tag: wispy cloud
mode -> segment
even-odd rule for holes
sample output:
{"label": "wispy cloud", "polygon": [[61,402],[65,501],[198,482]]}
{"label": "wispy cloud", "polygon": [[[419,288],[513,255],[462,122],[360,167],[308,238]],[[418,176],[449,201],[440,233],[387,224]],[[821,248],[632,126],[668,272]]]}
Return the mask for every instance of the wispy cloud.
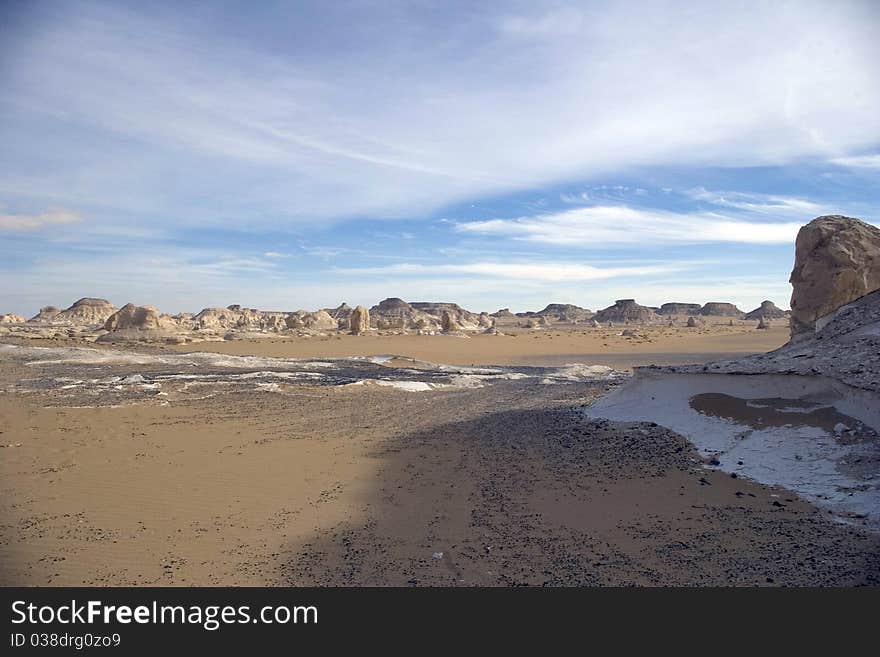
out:
{"label": "wispy cloud", "polygon": [[732,242],[750,244],[772,244],[793,243],[797,232],[804,222],[757,222],[727,217],[713,213],[680,213],[658,210],[643,210],[625,206],[600,206],[575,209],[557,213],[508,219],[495,219],[457,224],[456,230],[461,233],[510,237],[514,239],[560,245],[586,245],[595,247],[657,243],[683,243]]}
{"label": "wispy cloud", "polygon": [[342,268],[334,270],[336,273],[361,275],[403,276],[412,277],[441,274],[456,275],[478,275],[489,278],[509,279],[550,282],[559,281],[582,281],[603,280],[611,278],[649,276],[683,271],[691,267],[687,263],[677,264],[656,264],[641,266],[613,267],[598,267],[582,264],[561,262],[557,263],[547,262],[474,262],[462,264],[440,264],[430,265],[403,263],[380,267],[356,268]]}
{"label": "wispy cloud", "polygon": [[[462,17],[455,2],[440,12],[416,2],[404,9],[372,3],[345,5],[345,20],[327,20],[327,2],[252,7],[234,31],[224,23],[222,12],[203,12],[183,3],[170,10],[143,12],[114,4],[76,3],[56,12],[37,12],[27,31],[4,30],[4,65],[0,71],[4,88],[0,189],[13,196],[94,199],[127,210],[169,205],[166,223],[235,220],[231,209],[246,208],[250,225],[316,221],[325,218],[423,216],[450,203],[615,172],[625,167],[781,164],[810,156],[863,151],[880,140],[880,68],[870,3],[802,3],[795,13],[781,3],[760,4],[746,13],[720,3],[696,11],[639,3],[637,22],[628,4],[559,8],[558,3],[486,4]],[[816,42],[834,42],[835,48],[814,48]]]}
{"label": "wispy cloud", "polygon": [[704,188],[697,188],[686,192],[690,198],[726,208],[730,208],[749,213],[763,215],[795,217],[802,221],[832,211],[821,204],[802,198],[763,194],[736,192],[727,192],[711,191]]}
{"label": "wispy cloud", "polygon": [[863,155],[835,158],[830,161],[837,165],[851,168],[880,169],[880,154]]}
{"label": "wispy cloud", "polygon": [[75,223],[81,221],[82,217],[74,211],[61,208],[56,208],[37,214],[12,214],[0,213],[0,230],[27,231],[36,230],[48,226],[53,226]]}

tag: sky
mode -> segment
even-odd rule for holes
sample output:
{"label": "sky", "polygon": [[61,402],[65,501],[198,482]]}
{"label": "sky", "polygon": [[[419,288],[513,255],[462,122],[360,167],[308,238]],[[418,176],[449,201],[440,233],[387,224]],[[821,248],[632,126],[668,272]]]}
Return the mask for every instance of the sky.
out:
{"label": "sky", "polygon": [[407,2],[56,2],[1,0],[0,22],[0,311],[33,315],[41,305],[67,306],[82,295],[155,306],[169,313],[233,304],[276,310],[374,304],[384,297],[457,302],[472,310],[537,310],[554,301],[601,309],[621,297],[644,303],[730,301],[749,311],[767,298],[786,309],[797,229],[818,215],[847,214],[880,226],[880,2],[466,2],[419,0]]}

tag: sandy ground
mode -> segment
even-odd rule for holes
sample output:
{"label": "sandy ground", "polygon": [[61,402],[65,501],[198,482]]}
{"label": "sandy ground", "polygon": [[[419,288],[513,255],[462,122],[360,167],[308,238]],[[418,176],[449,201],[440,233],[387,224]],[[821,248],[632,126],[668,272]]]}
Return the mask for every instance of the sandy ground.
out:
{"label": "sandy ground", "polygon": [[[114,401],[115,407],[74,408],[85,401],[51,390],[0,393],[1,490],[0,585],[191,585],[375,585],[770,584],[844,585],[880,583],[880,539],[857,528],[832,522],[828,514],[788,493],[709,469],[687,441],[657,426],[589,420],[578,410],[608,387],[591,381],[542,385],[537,379],[500,381],[484,388],[444,389],[415,393],[391,388],[301,385],[275,391],[207,386],[217,395],[166,402]],[[437,362],[488,363],[508,359],[592,362],[591,357],[567,358],[597,348],[596,337],[556,336],[549,332],[540,337],[492,338],[358,338],[285,344],[228,342],[202,345],[205,350],[285,350],[274,355],[318,357],[364,353],[395,353]],[[622,362],[653,353],[710,353],[708,345],[723,342],[723,353],[751,350],[774,335],[755,331],[739,335],[694,336],[630,345],[630,354],[608,335]],[[31,370],[0,360],[0,384],[23,380]]]}
{"label": "sandy ground", "polygon": [[682,327],[636,327],[634,337],[620,335],[625,328],[611,328],[564,330],[531,330],[504,329],[504,335],[495,336],[479,334],[468,336],[371,335],[357,336],[345,335],[281,340],[265,339],[202,343],[172,347],[178,351],[210,351],[240,355],[256,355],[291,358],[365,356],[395,354],[435,363],[467,365],[510,364],[559,365],[572,362],[600,364],[618,368],[628,368],[634,365],[688,363],[769,351],[783,345],[789,338],[788,328],[781,325],[765,330],[756,330],[750,322],[747,326],[710,326],[690,329]]}

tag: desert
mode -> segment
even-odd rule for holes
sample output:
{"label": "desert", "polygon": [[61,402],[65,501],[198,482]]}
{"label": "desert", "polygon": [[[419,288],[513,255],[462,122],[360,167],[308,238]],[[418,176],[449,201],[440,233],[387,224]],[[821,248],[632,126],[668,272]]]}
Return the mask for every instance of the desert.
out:
{"label": "desert", "polygon": [[[175,316],[130,303],[119,308],[97,297],[3,322],[0,366],[3,487],[2,582],[8,585],[377,585],[420,586],[601,585],[874,585],[880,583],[880,527],[877,350],[878,293],[871,274],[847,278],[831,290],[811,268],[835,269],[841,244],[870,260],[880,247],[879,231],[857,220],[822,216],[800,231],[793,281],[798,318],[789,332],[788,313],[769,300],[747,313],[727,302],[670,302],[654,309],[623,298],[596,312],[560,303],[529,313],[467,311],[456,304],[385,300],[373,306],[285,312],[231,306]],[[816,246],[810,232],[832,225],[831,245]]]}
{"label": "desert", "polygon": [[[688,596],[709,621],[655,591],[609,591],[613,588],[880,588],[880,2],[605,2],[601,0],[177,2],[5,0],[0,4],[0,592],[15,601],[58,606],[71,593],[122,608],[140,603],[293,607],[292,622],[224,623],[220,632],[191,623],[94,623],[88,628],[12,616],[12,648],[49,635],[119,630],[124,650],[185,650],[184,634],[199,651],[269,645],[303,650],[309,637],[325,652],[339,638],[395,644],[452,623],[451,636],[518,637],[527,626],[541,640],[586,628],[653,639],[688,620],[717,634],[720,619],[736,618],[738,638],[814,624],[839,644],[871,606],[854,591],[819,606],[811,590],[779,602],[766,590],[745,606],[728,591],[711,592],[733,609]],[[296,627],[297,609],[321,608],[320,627]],[[828,609],[846,620],[839,630],[826,621]],[[539,598],[515,587],[554,587]],[[605,614],[631,629],[616,632]]]}

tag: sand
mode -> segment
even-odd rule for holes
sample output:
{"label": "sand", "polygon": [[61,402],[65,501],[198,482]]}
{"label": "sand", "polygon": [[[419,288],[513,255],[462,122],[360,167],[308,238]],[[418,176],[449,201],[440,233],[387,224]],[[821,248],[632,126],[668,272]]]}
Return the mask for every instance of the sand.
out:
{"label": "sand", "polygon": [[[138,362],[28,364],[28,358],[0,354],[0,463],[2,474],[2,527],[0,531],[0,585],[551,585],[666,584],[847,585],[880,583],[880,539],[873,533],[834,521],[829,512],[789,492],[714,469],[687,440],[665,429],[645,423],[618,424],[586,417],[582,409],[617,382],[593,369],[564,377],[555,370],[516,369],[527,376],[477,379],[480,387],[446,385],[419,391],[347,382],[368,379],[450,381],[462,372],[412,367],[410,361],[331,363],[340,374],[312,381],[278,373],[264,362],[251,373],[246,367],[134,360]],[[205,350],[305,358],[398,354],[427,361],[466,364],[591,363],[594,349],[623,365],[665,353],[670,359],[746,352],[780,337],[768,332],[730,331],[625,344],[621,336],[529,334],[507,337],[398,336],[198,345]],[[150,351],[173,355],[179,348]],[[195,378],[170,378],[185,371]]]}
{"label": "sand", "polygon": [[635,337],[621,336],[623,328],[576,328],[572,330],[537,330],[503,329],[504,335],[367,335],[359,336],[343,335],[306,338],[240,340],[171,346],[178,352],[205,351],[242,355],[254,355],[295,358],[365,356],[395,354],[430,362],[464,365],[512,364],[557,365],[572,362],[587,362],[625,369],[634,365],[688,363],[769,351],[783,345],[788,339],[788,328],[781,325],[767,330],[758,330],[750,323],[745,326],[710,326],[691,329],[683,327],[637,327]]}

